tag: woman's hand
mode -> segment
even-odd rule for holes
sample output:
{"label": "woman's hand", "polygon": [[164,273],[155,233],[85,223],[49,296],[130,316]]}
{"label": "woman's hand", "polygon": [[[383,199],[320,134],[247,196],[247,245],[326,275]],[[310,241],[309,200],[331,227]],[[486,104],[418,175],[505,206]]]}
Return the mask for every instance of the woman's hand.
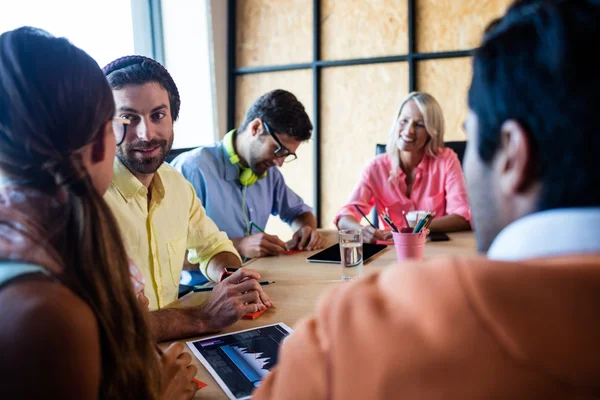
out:
{"label": "woman's hand", "polygon": [[362,228],[363,238],[363,243],[375,243],[380,240],[381,241],[392,241],[392,231],[382,230],[376,229],[371,226],[367,226]]}
{"label": "woman's hand", "polygon": [[162,376],[161,395],[160,400],[189,400],[194,396],[198,389],[197,384],[192,380],[197,372],[197,368],[190,364],[192,359],[191,355],[184,351],[185,345],[181,342],[177,342],[170,345],[160,357]]}

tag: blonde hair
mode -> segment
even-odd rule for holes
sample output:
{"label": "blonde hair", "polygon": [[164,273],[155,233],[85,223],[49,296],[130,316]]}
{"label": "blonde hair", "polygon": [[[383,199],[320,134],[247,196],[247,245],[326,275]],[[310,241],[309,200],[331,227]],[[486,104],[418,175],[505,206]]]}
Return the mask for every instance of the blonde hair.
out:
{"label": "blonde hair", "polygon": [[444,119],[441,107],[435,98],[431,95],[425,92],[421,92],[413,91],[402,101],[394,118],[390,131],[386,147],[386,151],[392,165],[389,176],[390,181],[396,177],[400,171],[400,157],[397,142],[398,137],[397,130],[397,122],[405,105],[410,101],[414,102],[417,107],[423,116],[426,130],[429,136],[428,141],[425,146],[425,154],[435,157],[444,146]]}

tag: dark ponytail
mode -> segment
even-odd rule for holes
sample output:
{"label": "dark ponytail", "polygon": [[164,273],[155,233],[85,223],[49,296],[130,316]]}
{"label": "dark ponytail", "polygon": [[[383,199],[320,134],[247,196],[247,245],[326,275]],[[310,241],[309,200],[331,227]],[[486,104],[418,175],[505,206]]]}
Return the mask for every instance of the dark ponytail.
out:
{"label": "dark ponytail", "polygon": [[116,221],[102,197],[95,188],[77,151],[97,139],[114,115],[115,107],[111,90],[100,68],[92,58],[63,38],[55,38],[43,31],[25,27],[0,35],[0,170],[20,183],[66,199],[64,225],[44,228],[49,232],[49,240],[61,256],[67,276],[65,283],[89,305],[98,321],[101,353],[101,383],[98,398],[141,399],[156,399],[160,389],[160,371],[145,313],[141,310],[135,298],[129,275],[128,261]]}

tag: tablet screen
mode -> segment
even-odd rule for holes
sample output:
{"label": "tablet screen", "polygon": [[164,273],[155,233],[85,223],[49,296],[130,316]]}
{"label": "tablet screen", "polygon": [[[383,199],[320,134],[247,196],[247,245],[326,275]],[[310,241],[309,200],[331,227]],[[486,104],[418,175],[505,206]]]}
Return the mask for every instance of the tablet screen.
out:
{"label": "tablet screen", "polygon": [[288,326],[282,323],[278,323],[186,342],[193,353],[207,369],[230,399],[234,400],[243,399],[249,399],[253,390],[259,385],[261,381],[277,363],[279,348],[283,341],[292,331]]}
{"label": "tablet screen", "polygon": [[[339,243],[337,243],[307,258],[307,262],[335,263],[341,263]],[[363,245],[363,263],[365,263],[371,258],[375,255],[383,250],[388,247],[386,245],[365,243]]]}

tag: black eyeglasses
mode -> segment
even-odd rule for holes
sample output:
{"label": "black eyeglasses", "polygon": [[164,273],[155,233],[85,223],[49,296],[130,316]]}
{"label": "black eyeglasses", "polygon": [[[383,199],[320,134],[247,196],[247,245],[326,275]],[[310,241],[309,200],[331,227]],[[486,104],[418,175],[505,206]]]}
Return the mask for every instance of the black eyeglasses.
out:
{"label": "black eyeglasses", "polygon": [[123,118],[114,117],[112,123],[113,121],[113,130],[116,140],[116,145],[118,146],[122,144],[125,138],[127,131],[127,127],[131,122],[130,120]]}
{"label": "black eyeglasses", "polygon": [[271,130],[267,123],[263,121],[263,126],[264,124],[265,129],[275,141],[279,147],[274,151],[275,157],[280,158],[284,158],[284,162],[288,163],[297,159],[297,155],[285,147]]}

